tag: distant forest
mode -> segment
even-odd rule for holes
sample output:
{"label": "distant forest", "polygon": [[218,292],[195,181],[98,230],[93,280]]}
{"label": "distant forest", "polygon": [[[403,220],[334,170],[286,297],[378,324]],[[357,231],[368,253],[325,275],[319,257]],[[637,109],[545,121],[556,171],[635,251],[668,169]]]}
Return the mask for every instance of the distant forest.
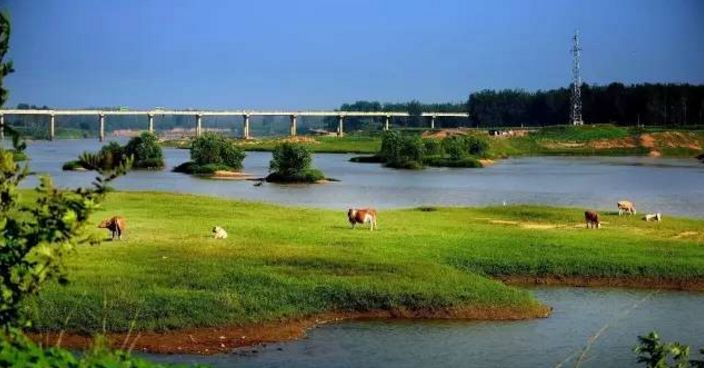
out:
{"label": "distant forest", "polygon": [[[588,123],[611,123],[619,125],[636,125],[681,126],[704,125],[704,85],[674,84],[644,84],[626,85],[619,83],[612,83],[605,86],[583,84],[581,89],[583,106],[583,120]],[[412,114],[424,111],[455,112],[469,112],[472,126],[538,126],[564,124],[568,122],[570,114],[570,88],[562,88],[543,91],[529,92],[522,90],[484,90],[470,94],[466,103],[451,103],[425,104],[415,101],[404,103],[383,103],[372,101],[358,101],[352,104],[343,104],[339,109],[350,111],[407,111]]]}
{"label": "distant forest", "polygon": [[[436,119],[436,127],[472,126],[477,127],[558,125],[568,123],[570,106],[570,88],[561,88],[552,90],[529,92],[522,90],[487,90],[471,93],[466,102],[428,103],[413,101],[402,103],[383,103],[376,101],[360,101],[342,104],[339,111],[369,111],[410,112],[411,118],[394,118],[391,123],[397,127],[429,127],[429,119],[418,116],[425,111],[448,112],[469,112],[471,118],[440,118]],[[583,120],[587,123],[611,123],[619,125],[682,126],[704,126],[704,85],[674,84],[645,84],[625,85],[618,82],[603,86],[582,84]],[[71,129],[75,135],[84,136],[97,134],[97,117],[88,116],[62,117],[57,117],[57,129]],[[252,120],[253,135],[285,135],[288,131],[288,117],[257,117]],[[38,136],[46,134],[46,118],[14,116],[5,118],[8,122],[30,134]],[[120,116],[107,118],[106,130],[129,129],[146,129],[146,117]],[[379,131],[383,123],[383,118],[349,117],[345,121],[345,131]],[[193,128],[195,118],[187,116],[157,116],[155,123],[158,131],[176,128]],[[303,134],[314,129],[336,130],[337,118],[323,118],[307,117],[299,120],[299,132]],[[204,122],[205,127],[224,129],[234,135],[241,135],[241,117],[227,118],[207,118]],[[48,109],[48,106],[38,106],[20,103],[17,109]]]}

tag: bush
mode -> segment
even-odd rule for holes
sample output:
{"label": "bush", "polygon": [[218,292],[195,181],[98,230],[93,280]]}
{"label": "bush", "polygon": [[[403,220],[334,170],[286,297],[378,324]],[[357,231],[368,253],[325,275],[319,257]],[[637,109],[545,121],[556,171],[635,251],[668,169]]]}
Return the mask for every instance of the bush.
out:
{"label": "bush", "polygon": [[312,160],[312,156],[308,148],[300,144],[286,142],[276,146],[273,151],[269,169],[271,174],[267,177],[267,181],[280,182],[314,182],[325,178],[324,174],[320,171],[311,167]]}
{"label": "bush", "polygon": [[44,348],[33,342],[16,329],[10,329],[6,334],[0,333],[0,367],[35,367],[58,368],[73,367],[77,368],[106,367],[139,368],[158,368],[171,366],[149,362],[133,356],[128,352],[116,350],[112,351],[107,348],[107,343],[104,338],[98,338],[91,349],[84,353],[77,356],[70,351],[56,347],[50,347]]}
{"label": "bush", "polygon": [[158,142],[158,138],[155,134],[148,132],[144,132],[139,136],[132,138],[124,148],[125,154],[133,156],[133,167],[140,168],[159,169],[164,167],[164,159],[162,150]]}
{"label": "bush", "polygon": [[423,167],[425,156],[425,146],[423,141],[418,135],[403,135],[397,131],[390,131],[385,133],[382,139],[382,147],[379,155],[388,167],[407,169],[419,169]]}
{"label": "bush", "polygon": [[460,160],[464,158],[467,154],[465,143],[465,136],[450,136],[445,138],[442,142],[443,148],[451,160]]}
{"label": "bush", "polygon": [[436,157],[426,158],[426,163],[428,166],[439,167],[444,167],[467,168],[479,168],[483,167],[480,161],[473,157],[466,157],[456,160],[450,158]]}
{"label": "bush", "polygon": [[63,163],[62,170],[67,171],[71,171],[81,169],[83,169],[83,166],[79,160],[74,160]]}
{"label": "bush", "polygon": [[424,142],[425,152],[427,156],[442,156],[444,153],[443,147],[441,141],[437,139],[424,139],[423,142]]}
{"label": "bush", "polygon": [[211,164],[217,164],[224,165],[234,170],[240,170],[242,167],[242,162],[246,156],[243,150],[232,143],[225,138],[214,133],[206,133],[193,141],[190,152],[191,159],[199,166]]}
{"label": "bush", "polygon": [[488,141],[486,138],[474,135],[470,135],[465,137],[465,143],[467,147],[467,152],[471,155],[478,156],[482,156],[486,155],[488,151],[490,146]]}

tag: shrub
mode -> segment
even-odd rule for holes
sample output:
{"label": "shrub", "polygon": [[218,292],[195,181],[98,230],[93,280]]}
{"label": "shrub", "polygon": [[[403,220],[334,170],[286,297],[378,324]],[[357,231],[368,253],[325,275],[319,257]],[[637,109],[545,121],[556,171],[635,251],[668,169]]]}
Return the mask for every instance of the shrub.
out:
{"label": "shrub", "polygon": [[425,155],[425,146],[423,141],[418,135],[403,135],[399,132],[395,131],[390,131],[385,133],[382,139],[382,147],[379,155],[384,161],[386,166],[405,169],[419,169],[423,167]]}
{"label": "shrub", "polygon": [[382,139],[381,149],[378,155],[386,162],[394,160],[399,156],[400,152],[400,147],[402,143],[402,137],[400,131],[388,131],[383,134]]}
{"label": "shrub", "polygon": [[133,156],[133,167],[140,168],[159,169],[164,167],[164,159],[162,150],[158,142],[158,138],[155,134],[148,132],[144,132],[139,136],[132,138],[124,148],[125,154]]}
{"label": "shrub", "polygon": [[638,336],[639,343],[633,350],[638,356],[637,362],[642,363],[648,368],[704,368],[704,347],[699,352],[703,355],[702,360],[693,359],[689,360],[690,347],[677,342],[662,342],[656,332],[652,332],[646,336]]}
{"label": "shrub", "polygon": [[324,174],[320,171],[311,167],[312,160],[312,156],[308,148],[300,144],[286,142],[276,146],[273,151],[269,169],[271,174],[267,177],[267,181],[280,182],[314,182],[325,178]]}
{"label": "shrub", "polygon": [[425,150],[426,155],[431,156],[442,156],[444,153],[443,147],[441,141],[437,139],[423,139]]}
{"label": "shrub", "polygon": [[70,171],[74,170],[83,169],[83,167],[80,161],[78,160],[73,160],[67,162],[63,164],[62,169],[62,170],[66,171]]}
{"label": "shrub", "polygon": [[465,137],[465,143],[467,147],[467,152],[471,155],[478,156],[482,156],[486,155],[489,149],[489,143],[486,138],[474,135],[470,135]]}
{"label": "shrub", "polygon": [[131,159],[131,156],[126,155],[124,148],[115,142],[111,142],[104,146],[96,153],[85,152],[80,155],[77,161],[70,161],[64,164],[62,168],[65,170],[75,169],[79,166],[89,170],[113,170]]}
{"label": "shrub", "polygon": [[451,160],[460,160],[464,158],[467,154],[464,136],[450,136],[445,138],[442,142],[443,148]]}
{"label": "shrub", "polygon": [[193,141],[190,152],[191,159],[198,166],[202,166],[210,164],[224,165],[233,170],[240,170],[242,167],[242,162],[246,156],[245,152],[240,148],[236,146],[225,138],[214,133],[205,133]]}
{"label": "shrub", "polygon": [[479,168],[483,167],[480,161],[473,157],[466,157],[456,160],[450,158],[438,157],[432,157],[426,159],[426,164],[430,166],[437,167],[444,167],[467,168]]}

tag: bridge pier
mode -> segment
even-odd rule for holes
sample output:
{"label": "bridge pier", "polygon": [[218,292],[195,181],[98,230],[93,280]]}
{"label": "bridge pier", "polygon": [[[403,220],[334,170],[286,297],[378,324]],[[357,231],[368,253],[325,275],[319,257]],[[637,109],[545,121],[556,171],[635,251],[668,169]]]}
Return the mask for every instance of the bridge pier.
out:
{"label": "bridge pier", "polygon": [[154,133],[154,114],[148,114],[148,129],[149,133]]}
{"label": "bridge pier", "polygon": [[200,137],[202,133],[202,116],[201,114],[197,114],[195,115],[196,119],[196,137]]}
{"label": "bridge pier", "polygon": [[344,116],[340,115],[338,117],[338,121],[337,136],[339,137],[343,137],[344,135]]}
{"label": "bridge pier", "polygon": [[431,115],[430,122],[430,129],[435,129],[435,121],[436,117],[434,114],[432,117]]}
{"label": "bridge pier", "polygon": [[296,115],[290,115],[290,136],[296,136],[297,130],[297,125],[296,121],[297,117]]}
{"label": "bridge pier", "polygon": [[248,114],[244,114],[243,117],[243,138],[245,139],[249,139],[250,137],[250,115]]}
{"label": "bridge pier", "polygon": [[103,113],[99,114],[99,142],[104,142],[105,136],[105,114],[101,114]]}
{"label": "bridge pier", "polygon": [[390,116],[388,115],[385,116],[384,131],[388,131],[389,129],[390,120]]}
{"label": "bridge pier", "polygon": [[4,119],[4,115],[0,114],[0,140],[4,140],[4,124],[5,126]]}
{"label": "bridge pier", "polygon": [[55,115],[53,114],[50,115],[49,126],[49,141],[54,140],[55,136]]}

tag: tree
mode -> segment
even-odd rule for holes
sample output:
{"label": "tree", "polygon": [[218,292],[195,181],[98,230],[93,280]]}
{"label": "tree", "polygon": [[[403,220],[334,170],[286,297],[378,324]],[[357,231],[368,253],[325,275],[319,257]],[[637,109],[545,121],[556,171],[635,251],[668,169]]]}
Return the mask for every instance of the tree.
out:
{"label": "tree", "polygon": [[13,72],[14,72],[12,61],[4,61],[7,52],[9,48],[9,41],[11,33],[11,25],[8,13],[4,12],[0,12],[0,107],[3,107],[8,97],[8,90],[4,86],[4,77]]}
{"label": "tree", "polygon": [[[93,184],[93,188],[81,188],[71,191],[55,189],[49,176],[41,177],[34,205],[29,206],[19,200],[18,186],[30,174],[26,165],[22,166],[14,161],[12,153],[0,147],[0,197],[2,201],[0,208],[0,293],[0,326],[7,328],[23,322],[20,306],[23,298],[36,294],[47,280],[56,279],[65,284],[62,260],[64,255],[72,251],[77,245],[85,243],[95,244],[97,240],[88,236],[84,228],[89,216],[99,205],[108,189],[108,183],[126,172],[131,162],[127,161],[110,170],[104,170],[96,165],[95,169],[100,175]],[[13,136],[13,148],[20,153],[27,147],[15,132],[9,130]]]}
{"label": "tree", "polygon": [[164,161],[162,149],[158,142],[158,138],[154,133],[148,132],[143,132],[141,135],[133,138],[128,142],[124,149],[126,155],[133,157],[133,166],[137,168],[142,168],[159,169],[164,167]]}
{"label": "tree", "polygon": [[[652,332],[646,336],[638,336],[639,344],[633,349],[638,355],[637,363],[642,363],[648,368],[704,368],[704,360],[689,360],[690,350],[689,346],[676,342],[661,342],[659,335],[655,332]],[[704,355],[704,347],[699,352]]]}
{"label": "tree", "polygon": [[323,174],[319,170],[312,168],[312,155],[309,149],[302,144],[285,142],[276,146],[273,151],[269,169],[271,174],[267,177],[267,181],[282,182],[314,182],[325,178]]}
{"label": "tree", "polygon": [[242,163],[246,155],[242,149],[236,146],[225,138],[212,132],[207,132],[194,140],[190,152],[191,158],[195,164],[199,166],[214,165],[223,165],[230,169],[239,170],[242,168]]}

